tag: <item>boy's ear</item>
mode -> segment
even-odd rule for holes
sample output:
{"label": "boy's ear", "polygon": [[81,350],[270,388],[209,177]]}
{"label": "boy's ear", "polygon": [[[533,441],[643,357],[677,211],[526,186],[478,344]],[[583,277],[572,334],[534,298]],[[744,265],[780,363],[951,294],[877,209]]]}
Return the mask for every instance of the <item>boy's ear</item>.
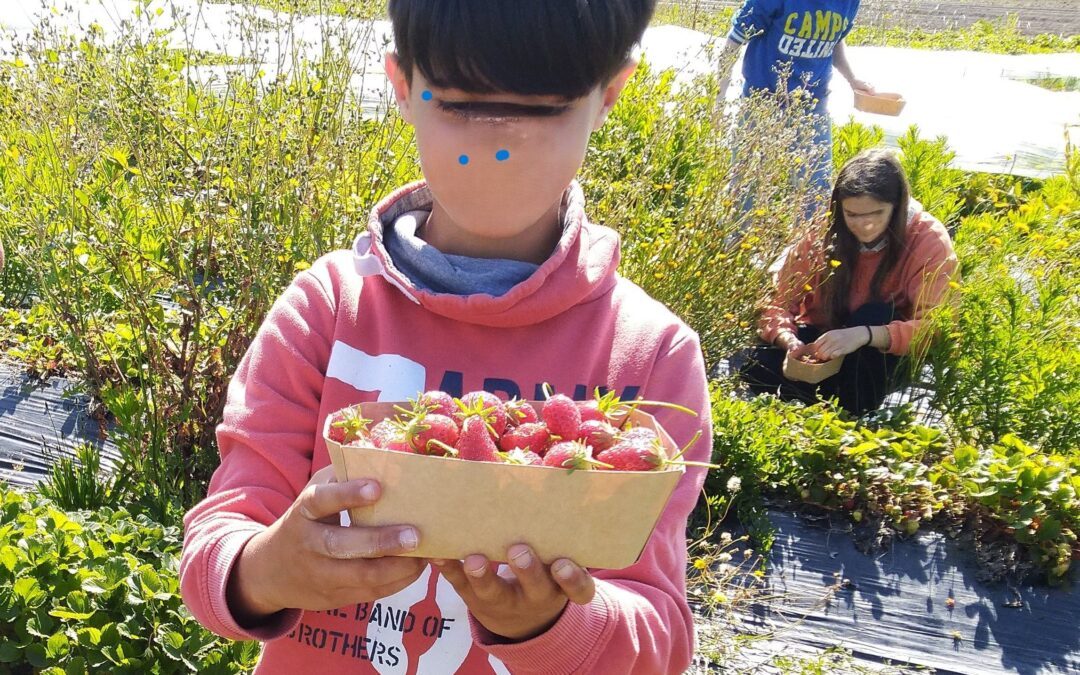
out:
{"label": "boy's ear", "polygon": [[396,102],[400,113],[405,122],[411,124],[410,86],[404,70],[402,69],[395,53],[388,50],[385,56],[384,64],[386,73],[394,92]]}
{"label": "boy's ear", "polygon": [[637,59],[632,59],[609,81],[602,91],[602,105],[593,126],[593,131],[599,130],[603,125],[618,99],[629,78],[633,75],[638,65]]}

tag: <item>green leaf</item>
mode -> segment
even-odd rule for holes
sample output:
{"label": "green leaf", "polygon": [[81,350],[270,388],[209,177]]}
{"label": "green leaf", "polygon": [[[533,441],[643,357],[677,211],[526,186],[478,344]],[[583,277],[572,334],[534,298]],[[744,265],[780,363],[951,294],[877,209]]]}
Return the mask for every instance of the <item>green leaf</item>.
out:
{"label": "green leaf", "polygon": [[20,649],[10,642],[5,640],[6,641],[0,641],[0,663],[13,663],[20,659],[22,654]]}
{"label": "green leaf", "polygon": [[17,549],[14,546],[6,545],[0,548],[0,563],[10,572],[14,572],[15,568],[20,556]]}
{"label": "green leaf", "polygon": [[70,643],[67,635],[62,632],[59,632],[52,635],[48,640],[46,644],[46,654],[48,658],[54,660],[59,659],[66,655],[70,649]]}

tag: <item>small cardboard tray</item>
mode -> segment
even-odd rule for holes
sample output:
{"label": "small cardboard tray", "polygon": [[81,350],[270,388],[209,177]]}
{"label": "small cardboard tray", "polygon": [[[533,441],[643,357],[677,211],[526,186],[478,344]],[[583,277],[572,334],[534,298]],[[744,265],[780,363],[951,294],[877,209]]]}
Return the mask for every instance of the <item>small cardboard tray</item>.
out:
{"label": "small cardboard tray", "polygon": [[807,363],[792,357],[789,351],[785,356],[782,368],[784,376],[790,380],[802,381],[807,383],[816,384],[839,372],[845,357],[841,356],[819,364]]}
{"label": "small cardboard tray", "polygon": [[[582,470],[574,471],[538,466],[490,463],[390,451],[371,447],[343,446],[327,438],[329,416],[323,433],[338,481],[362,478],[375,478],[382,486],[382,496],[376,504],[348,512],[353,525],[411,524],[419,528],[419,546],[409,556],[459,560],[470,554],[484,554],[489,560],[505,562],[507,549],[515,543],[528,543],[546,564],[564,556],[585,567],[615,569],[627,567],[638,559],[684,469],[681,465],[661,471],[636,472]],[[656,430],[670,457],[679,452],[671,438],[650,414],[634,410],[628,421]],[[395,415],[394,405],[409,406],[405,403],[380,402],[359,404],[363,416],[376,421]]]}
{"label": "small cardboard tray", "polygon": [[898,116],[906,106],[906,101],[901,94],[880,92],[870,95],[855,90],[855,108],[860,111],[891,116]]}

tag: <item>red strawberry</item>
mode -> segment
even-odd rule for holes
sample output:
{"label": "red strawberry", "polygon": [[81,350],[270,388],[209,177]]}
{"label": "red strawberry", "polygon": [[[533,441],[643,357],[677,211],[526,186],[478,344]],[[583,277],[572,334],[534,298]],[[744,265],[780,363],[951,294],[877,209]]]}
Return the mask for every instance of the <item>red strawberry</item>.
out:
{"label": "red strawberry", "polygon": [[458,401],[459,411],[455,414],[458,419],[463,419],[475,415],[481,416],[490,426],[496,436],[500,436],[506,428],[507,422],[507,415],[503,402],[495,395],[485,391],[475,391],[467,394]]}
{"label": "red strawberry", "polygon": [[439,455],[445,455],[447,447],[452,447],[457,443],[460,433],[456,422],[451,418],[441,414],[431,413],[409,423],[406,428],[406,435],[415,451],[420,454]]}
{"label": "red strawberry", "polygon": [[372,429],[369,436],[371,444],[378,448],[397,451],[412,452],[412,447],[407,438],[401,424],[388,417],[376,424]]}
{"label": "red strawberry", "polygon": [[524,423],[517,427],[510,427],[499,440],[499,447],[507,451],[517,448],[538,453],[542,451],[548,442],[550,435],[546,426],[538,423]]}
{"label": "red strawberry", "polygon": [[[651,430],[638,427],[626,433],[637,432],[630,438],[624,438],[608,449],[598,454],[597,459],[615,470],[626,471],[649,471],[662,470],[672,465],[702,466],[709,468],[720,468],[715,465],[706,463],[682,461],[678,459],[702,436],[700,431],[673,457],[669,459],[661,442]],[[640,429],[651,434],[651,441],[649,434],[637,431]]]}
{"label": "red strawberry", "polygon": [[330,439],[340,444],[350,443],[368,432],[368,426],[371,421],[362,416],[358,407],[352,407],[339,411],[333,415],[328,434]]}
{"label": "red strawberry", "polygon": [[458,441],[455,447],[460,458],[475,461],[500,462],[498,450],[483,419],[477,416],[470,416],[465,418]]}
{"label": "red strawberry", "polygon": [[599,464],[592,456],[592,449],[580,441],[564,441],[552,445],[543,457],[543,466],[562,468],[572,470],[588,470]]}
{"label": "red strawberry", "polygon": [[513,425],[519,425],[539,422],[539,418],[535,409],[529,402],[521,399],[515,398],[505,404],[507,415],[508,424]]}
{"label": "red strawberry", "polygon": [[617,430],[605,421],[593,419],[583,421],[579,429],[580,438],[593,447],[595,452],[601,452],[609,448],[615,441],[619,430]]}
{"label": "red strawberry", "polygon": [[651,443],[640,440],[625,440],[616,444],[599,454],[597,458],[601,461],[612,466],[615,470],[624,471],[651,471],[661,469],[667,464],[668,460],[666,453],[661,445],[657,443]]}
{"label": "red strawberry", "polygon": [[564,441],[576,440],[579,436],[579,429],[581,425],[581,415],[574,401],[565,395],[557,394],[547,399],[541,411],[541,415],[551,434],[559,437]]}
{"label": "red strawberry", "polygon": [[608,421],[606,415],[601,411],[597,400],[581,401],[576,403],[583,422],[588,421]]}
{"label": "red strawberry", "polygon": [[437,390],[432,390],[424,393],[419,397],[417,403],[427,408],[429,412],[447,416],[452,418],[458,410],[453,398],[450,394]]}
{"label": "red strawberry", "polygon": [[647,443],[660,443],[657,433],[653,430],[647,427],[633,427],[619,432],[617,441],[639,441]]}
{"label": "red strawberry", "polygon": [[536,453],[531,451],[516,448],[504,453],[499,453],[505,462],[510,464],[533,465],[542,465],[543,461],[542,457]]}

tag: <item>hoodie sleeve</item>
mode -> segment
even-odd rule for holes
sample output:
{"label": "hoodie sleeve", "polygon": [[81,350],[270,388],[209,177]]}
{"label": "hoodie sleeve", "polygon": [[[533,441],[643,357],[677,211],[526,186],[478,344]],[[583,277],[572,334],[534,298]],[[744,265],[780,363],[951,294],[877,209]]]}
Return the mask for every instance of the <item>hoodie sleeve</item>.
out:
{"label": "hoodie sleeve", "polygon": [[335,324],[335,306],[321,278],[328,272],[322,261],[299,275],[274,304],[239,365],[229,385],[222,423],[216,428],[221,461],[211,480],[207,497],[184,516],[185,537],[180,564],[181,596],[195,618],[213,633],[235,640],[271,640],[286,634],[299,622],[300,610],[284,610],[261,625],[246,630],[237,623],[225,600],[229,573],[247,542],[283,514],[310,479],[321,392]]}
{"label": "hoodie sleeve", "polygon": [[886,326],[891,340],[887,353],[898,355],[907,354],[926,314],[942,302],[948,289],[948,283],[958,275],[958,260],[953,250],[951,241],[946,228],[927,214],[922,214],[923,222],[910,254],[910,259],[917,262],[908,266],[909,271],[901,283],[900,291],[911,302],[912,314],[910,319],[893,321]]}
{"label": "hoodie sleeve", "polygon": [[775,292],[770,302],[763,310],[759,325],[759,336],[765,343],[772,344],[782,332],[797,333],[796,319],[799,315],[804,302],[817,285],[815,270],[821,257],[814,254],[814,240],[810,237],[804,237],[789,251],[777,276]]}
{"label": "hoodie sleeve", "polygon": [[732,26],[728,38],[739,44],[744,44],[766,30],[770,23],[779,16],[783,5],[782,0],[745,0],[740,9],[733,15]]}
{"label": "hoodie sleeve", "polygon": [[[622,570],[595,570],[596,595],[589,606],[570,604],[550,631],[521,643],[504,644],[470,618],[475,642],[506,664],[511,672],[544,674],[594,672],[657,674],[685,672],[691,662],[694,648],[694,623],[686,596],[687,522],[704,482],[705,468],[688,466],[659,520],[638,562]],[[704,362],[697,336],[687,328],[660,357],[642,394],[645,399],[678,403],[698,412],[696,417],[668,409],[656,409],[655,416],[681,448],[699,431],[702,435],[685,456],[692,461],[709,461],[712,445],[711,415]]]}

